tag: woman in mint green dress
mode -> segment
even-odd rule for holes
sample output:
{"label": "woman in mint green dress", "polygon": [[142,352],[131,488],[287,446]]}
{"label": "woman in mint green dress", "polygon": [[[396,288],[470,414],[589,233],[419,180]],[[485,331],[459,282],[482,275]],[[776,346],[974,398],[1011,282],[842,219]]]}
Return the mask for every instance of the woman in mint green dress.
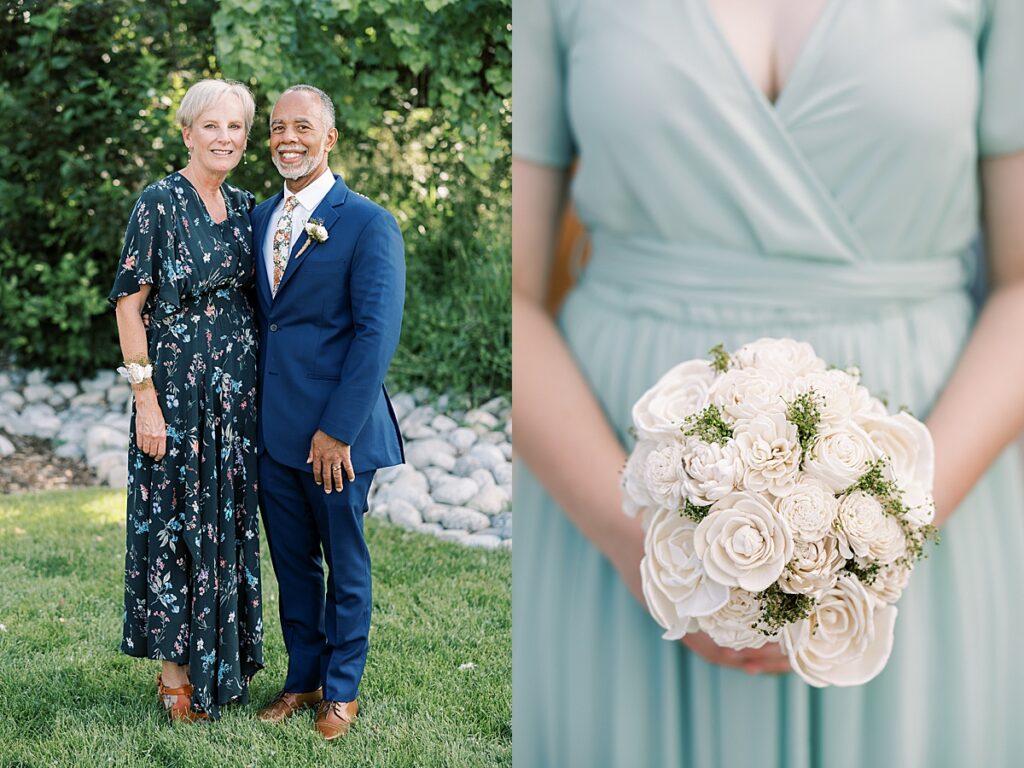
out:
{"label": "woman in mint green dress", "polygon": [[[729,768],[1012,767],[1024,761],[1024,656],[1018,648],[1024,633],[1024,494],[1017,455],[1005,449],[1024,424],[1024,7],[1020,0],[832,0],[738,5],[728,0],[516,0],[514,8],[514,363],[517,412],[516,543],[514,554],[514,763],[525,768],[684,766]],[[619,472],[629,447],[630,406],[667,369],[720,343],[731,349],[763,335],[803,339],[835,365],[859,365],[870,389],[926,418],[936,443],[936,499],[943,540],[918,567],[900,603],[891,661],[873,682],[854,688],[813,689],[789,672],[777,647],[737,652],[718,648],[701,634],[668,643],[639,600],[640,523],[620,513]],[[542,308],[569,165],[579,159],[571,196],[592,240],[592,259],[554,321]],[[971,247],[983,223],[993,288],[979,313],[968,293],[977,268]],[[784,11],[796,16],[770,32]]]}

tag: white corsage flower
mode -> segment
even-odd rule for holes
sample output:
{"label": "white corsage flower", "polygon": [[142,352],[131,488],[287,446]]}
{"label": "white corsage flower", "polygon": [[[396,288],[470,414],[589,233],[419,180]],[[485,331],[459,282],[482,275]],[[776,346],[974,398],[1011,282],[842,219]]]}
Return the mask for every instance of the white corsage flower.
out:
{"label": "white corsage flower", "polygon": [[694,547],[695,523],[675,510],[660,509],[651,516],[644,544],[645,554],[641,564],[643,594],[653,617],[666,631],[664,639],[679,639],[688,632],[696,631],[696,618],[718,611],[729,599],[729,588],[708,578]]}
{"label": "white corsage flower", "polygon": [[787,524],[770,504],[759,494],[743,491],[731,494],[716,502],[711,511],[699,524],[694,535],[694,544],[697,556],[702,560],[708,576],[721,584],[732,587],[739,587],[754,592],[762,591],[778,579],[793,552],[793,542]]}
{"label": "white corsage flower", "polygon": [[788,655],[792,668],[807,682],[815,687],[860,685],[874,678],[883,668],[891,653],[897,608],[880,604],[874,596],[870,595],[855,576],[841,575],[834,587],[825,594],[808,618],[786,626],[781,633],[781,645]]}
{"label": "white corsage flower", "polygon": [[686,418],[701,411],[707,403],[708,388],[715,377],[715,371],[706,360],[692,360],[674,367],[660,378],[635,404],[632,411],[633,422],[640,437],[658,440],[667,436],[678,437]]}

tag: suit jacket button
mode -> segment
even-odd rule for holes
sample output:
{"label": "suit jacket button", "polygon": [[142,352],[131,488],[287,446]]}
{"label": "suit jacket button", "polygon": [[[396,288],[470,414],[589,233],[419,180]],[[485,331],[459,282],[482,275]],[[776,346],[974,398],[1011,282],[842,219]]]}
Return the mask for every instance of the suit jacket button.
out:
{"label": "suit jacket button", "polygon": [[270,331],[275,332],[279,329],[278,328],[277,324],[271,324],[269,327]]}

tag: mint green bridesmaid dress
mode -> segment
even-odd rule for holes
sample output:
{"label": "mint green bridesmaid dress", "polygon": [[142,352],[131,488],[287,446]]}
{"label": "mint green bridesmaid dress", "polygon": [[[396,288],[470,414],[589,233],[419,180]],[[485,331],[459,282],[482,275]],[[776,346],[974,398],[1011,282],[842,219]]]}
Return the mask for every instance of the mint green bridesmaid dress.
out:
{"label": "mint green bridesmaid dress", "polygon": [[[625,446],[632,402],[668,368],[721,342],[729,349],[766,334],[806,340],[835,365],[859,365],[869,388],[922,417],[931,409],[971,333],[976,312],[968,292],[977,267],[971,245],[979,229],[978,157],[1024,151],[1024,0],[829,0],[776,103],[768,102],[739,64],[704,0],[514,0],[514,156],[558,168],[580,159],[571,194],[592,239],[593,257],[558,316],[561,333]],[[516,768],[684,767],[715,768],[1009,768],[1024,765],[1024,497],[1017,457],[1008,451],[989,470],[943,531],[943,541],[917,569],[900,603],[892,659],[874,682],[855,688],[814,690],[795,676],[754,676],[711,664],[660,637],[662,631],[629,594],[610,565],[577,530],[521,463],[515,481],[513,755]]]}

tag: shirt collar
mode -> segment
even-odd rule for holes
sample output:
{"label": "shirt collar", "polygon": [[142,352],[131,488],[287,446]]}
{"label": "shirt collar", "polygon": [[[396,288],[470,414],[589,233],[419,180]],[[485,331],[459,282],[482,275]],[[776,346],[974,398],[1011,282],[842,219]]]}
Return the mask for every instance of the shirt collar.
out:
{"label": "shirt collar", "polygon": [[[300,204],[306,211],[313,212],[335,184],[335,177],[328,166],[318,178],[294,195]],[[284,184],[284,195],[282,203],[288,199],[292,194]]]}

